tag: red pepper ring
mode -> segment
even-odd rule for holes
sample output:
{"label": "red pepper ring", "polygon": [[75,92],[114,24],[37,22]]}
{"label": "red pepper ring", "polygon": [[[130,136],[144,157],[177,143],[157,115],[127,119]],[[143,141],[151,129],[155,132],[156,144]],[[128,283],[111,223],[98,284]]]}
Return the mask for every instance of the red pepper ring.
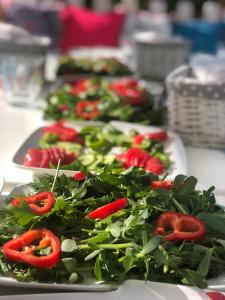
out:
{"label": "red pepper ring", "polygon": [[22,200],[26,202],[34,213],[38,215],[42,215],[48,213],[51,209],[54,203],[54,197],[53,193],[49,192],[40,192],[40,193],[30,196],[26,197],[22,197],[13,199],[11,203],[13,207],[16,207],[20,205],[20,203]]}
{"label": "red pepper ring", "polygon": [[90,218],[91,218],[95,220],[98,219],[104,219],[109,216],[123,209],[127,206],[128,203],[127,198],[122,198],[106,205],[100,207],[90,213],[85,217]]}
{"label": "red pepper ring", "polygon": [[[54,267],[58,263],[60,256],[60,242],[58,238],[50,231],[46,229],[33,229],[28,231],[16,238],[8,241],[1,247],[7,259],[21,263],[25,263],[36,267],[45,269]],[[47,247],[51,247],[51,254],[44,256],[36,256],[34,252],[41,249],[45,248]],[[33,242],[37,240],[41,240],[40,241],[38,246],[32,245],[32,241]]]}
{"label": "red pepper ring", "polygon": [[191,241],[198,240],[203,240],[205,237],[205,233],[206,229],[203,221],[194,216],[181,213],[173,212],[167,212],[160,215],[156,221],[156,224],[154,230],[155,234],[164,236],[164,239],[167,241],[175,242],[179,240]]}

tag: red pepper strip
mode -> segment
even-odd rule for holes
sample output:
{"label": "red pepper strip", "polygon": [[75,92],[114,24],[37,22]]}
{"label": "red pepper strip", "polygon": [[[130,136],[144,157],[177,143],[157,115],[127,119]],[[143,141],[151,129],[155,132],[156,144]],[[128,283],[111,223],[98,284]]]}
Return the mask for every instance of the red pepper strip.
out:
{"label": "red pepper strip", "polygon": [[54,195],[50,192],[41,192],[32,196],[24,197],[22,197],[13,199],[11,203],[13,207],[16,207],[20,205],[20,203],[22,200],[26,202],[35,214],[40,215],[46,214],[47,213],[51,210],[54,203]]}
{"label": "red pepper strip", "polygon": [[92,119],[93,119],[99,116],[100,112],[99,108],[98,107],[99,101],[81,101],[77,103],[75,111],[76,111],[77,116],[83,118],[87,120]]}
{"label": "red pepper strip", "polygon": [[[47,133],[51,133],[59,136],[60,141],[70,142],[76,142],[76,138],[78,134],[78,133],[75,129],[68,127],[64,126],[64,121],[62,120],[57,122],[52,125],[45,128],[44,127],[44,132]],[[68,107],[67,108],[68,110]]]}
{"label": "red pepper strip", "polygon": [[77,181],[81,181],[85,179],[86,177],[86,176],[83,172],[79,171],[81,172],[76,172],[78,173],[74,174],[73,178]]}
{"label": "red pepper strip", "polygon": [[149,133],[143,134],[137,134],[134,138],[134,144],[138,145],[141,144],[144,139],[155,140],[159,140],[157,141],[163,142],[167,140],[168,139],[168,135],[166,131],[160,131],[158,132]]}
{"label": "red pepper strip", "polygon": [[207,295],[213,300],[225,300],[225,295],[219,292],[218,292],[210,291],[212,292],[207,292]]}
{"label": "red pepper strip", "polygon": [[164,189],[169,190],[173,189],[174,185],[174,182],[169,180],[165,181],[152,181],[151,184],[152,189],[156,190],[159,189]]}
{"label": "red pepper strip", "polygon": [[160,215],[156,221],[156,224],[154,229],[154,233],[158,235],[163,235],[165,240],[168,241],[174,242],[178,240],[184,240],[188,241],[199,240],[203,240],[205,236],[205,230],[206,232],[205,224],[199,219],[191,215],[187,215],[182,213],[172,212],[167,212]]}
{"label": "red pepper strip", "polygon": [[127,206],[128,202],[126,198],[122,198],[113,202],[98,208],[90,213],[85,217],[90,218],[91,218],[95,220],[98,219],[104,219],[113,214],[123,209]]}
{"label": "red pepper strip", "polygon": [[155,157],[150,157],[150,158],[147,162],[146,167],[145,165],[145,170],[146,172],[150,172],[157,175],[161,175],[165,170],[164,164],[163,164],[161,160]]}
{"label": "red pepper strip", "polygon": [[[54,267],[58,263],[60,256],[60,242],[58,238],[50,231],[46,229],[32,229],[14,239],[10,240],[3,245],[2,249],[7,259],[18,262],[22,263],[26,263],[35,267],[40,268],[46,269]],[[44,256],[36,256],[35,251],[42,249],[47,247],[51,247],[51,254]],[[32,245],[32,243],[37,240],[41,240],[40,241],[38,246]]]}

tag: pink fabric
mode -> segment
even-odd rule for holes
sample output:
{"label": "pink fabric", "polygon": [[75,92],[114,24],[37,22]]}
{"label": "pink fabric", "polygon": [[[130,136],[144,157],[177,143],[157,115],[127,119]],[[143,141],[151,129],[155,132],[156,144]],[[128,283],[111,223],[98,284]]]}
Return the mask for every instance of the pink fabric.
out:
{"label": "pink fabric", "polygon": [[124,13],[109,12],[111,13],[99,13],[89,10],[72,6],[66,6],[60,13],[60,19],[63,28],[63,32],[60,44],[61,49],[65,52],[69,50],[74,47],[85,46],[109,46],[114,47],[118,46],[120,34],[121,33],[124,17]]}

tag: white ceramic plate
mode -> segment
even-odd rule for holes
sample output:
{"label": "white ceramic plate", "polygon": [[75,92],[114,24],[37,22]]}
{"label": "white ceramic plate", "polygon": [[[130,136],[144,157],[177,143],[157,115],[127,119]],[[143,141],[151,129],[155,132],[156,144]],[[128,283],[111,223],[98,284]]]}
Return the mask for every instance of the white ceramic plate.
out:
{"label": "white ceramic plate", "polygon": [[23,295],[9,296],[2,296],[0,300],[40,300],[44,299],[49,300],[59,300],[65,298],[69,300],[89,300],[90,298],[93,300],[137,300],[138,298],[142,300],[183,300],[209,300],[209,299],[205,292],[197,288],[193,288],[179,285],[165,284],[153,282],[147,282],[135,280],[128,280],[121,286],[117,290],[105,293],[106,292],[98,293],[99,292],[91,293],[85,293],[87,292],[79,293],[70,293],[36,294]]}
{"label": "white ceramic plate", "polygon": [[[173,163],[169,171],[169,177],[173,178],[178,174],[187,174],[187,162],[184,147],[178,135],[170,131],[168,132],[169,140],[165,142],[165,151],[170,155],[170,159]],[[38,146],[38,142],[42,135],[43,128],[39,128],[30,135],[21,146],[15,154],[13,158],[13,162],[16,166],[24,169],[29,170],[36,174],[44,173],[55,174],[55,170],[46,168],[28,167],[23,165],[24,157],[26,153],[30,148]],[[136,124],[117,121],[112,121],[109,123],[126,134],[132,128],[142,133],[153,132],[161,130],[161,127],[145,126]],[[78,129],[87,126],[101,126],[101,124],[91,124],[87,122],[80,123],[71,123],[65,124]],[[70,176],[74,174],[74,171],[60,171]]]}

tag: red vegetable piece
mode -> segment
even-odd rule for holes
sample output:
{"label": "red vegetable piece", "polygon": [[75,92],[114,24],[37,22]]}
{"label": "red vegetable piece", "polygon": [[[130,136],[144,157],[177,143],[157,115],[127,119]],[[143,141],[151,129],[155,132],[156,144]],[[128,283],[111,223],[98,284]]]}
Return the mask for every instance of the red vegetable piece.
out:
{"label": "red vegetable piece", "polygon": [[152,189],[156,190],[159,189],[164,189],[169,190],[173,189],[174,186],[174,182],[169,180],[165,180],[167,181],[152,181],[151,184]]}
{"label": "red vegetable piece", "polygon": [[159,140],[157,141],[163,142],[167,140],[168,139],[168,135],[166,131],[160,131],[158,132],[149,133],[143,134],[137,134],[134,138],[134,144],[138,145],[141,144],[144,139],[155,140]]}
{"label": "red vegetable piece", "polygon": [[74,174],[73,178],[77,181],[81,181],[85,179],[86,177],[85,173],[84,173],[80,171],[81,172],[76,172],[78,173]]}
{"label": "red vegetable piece", "polygon": [[51,133],[56,135],[59,136],[60,141],[69,142],[76,142],[76,138],[78,134],[78,133],[75,129],[68,127],[64,126],[64,121],[62,120],[60,121],[59,121],[50,126],[49,126],[44,129],[44,133]]}
{"label": "red vegetable piece", "polygon": [[49,212],[52,208],[54,204],[54,195],[50,192],[41,192],[34,195],[26,197],[21,197],[13,199],[11,203],[13,207],[15,207],[19,206],[21,201],[25,201],[29,206],[35,214],[39,215],[43,215]]}
{"label": "red vegetable piece", "polygon": [[78,102],[75,109],[76,115],[81,118],[88,120],[93,119],[99,116],[100,112],[99,107],[98,109],[99,101],[83,101],[85,100]]}
{"label": "red vegetable piece", "polygon": [[95,220],[98,219],[104,219],[113,214],[123,209],[127,206],[128,202],[126,198],[122,198],[113,202],[98,208],[90,213],[85,217],[90,218],[91,218]]}
{"label": "red vegetable piece", "polygon": [[219,292],[213,291],[209,291],[211,292],[207,292],[207,295],[213,300],[225,300],[225,295]]}
{"label": "red vegetable piece", "polygon": [[76,154],[74,152],[68,153],[62,148],[54,147],[51,147],[41,150],[35,148],[29,149],[25,156],[24,161],[24,165],[27,166],[34,167],[49,168],[50,166],[50,161],[53,165],[57,165],[57,164],[60,158],[61,162],[62,165],[70,164],[76,158]]}
{"label": "red vegetable piece", "polygon": [[[33,229],[28,231],[16,238],[8,241],[1,247],[7,259],[17,262],[21,263],[25,263],[33,266],[39,268],[46,269],[54,267],[58,263],[60,256],[60,242],[58,238],[50,231],[46,229]],[[35,251],[42,249],[47,247],[51,247],[51,252],[49,255],[39,256],[35,255]],[[37,246],[32,244],[34,242],[38,240],[41,240]]]}
{"label": "red vegetable piece", "polygon": [[161,175],[165,170],[164,164],[161,161],[161,160],[155,157],[151,157],[147,162],[146,167],[145,165],[145,170],[146,172],[150,172],[155,174],[157,175]]}
{"label": "red vegetable piece", "polygon": [[64,104],[60,104],[59,107],[59,108],[61,112],[65,112],[69,110],[69,109],[68,105]]}
{"label": "red vegetable piece", "polygon": [[175,242],[179,240],[193,241],[196,240],[203,240],[205,237],[205,232],[206,230],[204,222],[198,218],[194,216],[181,213],[173,212],[167,212],[160,215],[156,221],[155,227],[153,232],[158,235],[163,235],[165,240],[168,241]]}

